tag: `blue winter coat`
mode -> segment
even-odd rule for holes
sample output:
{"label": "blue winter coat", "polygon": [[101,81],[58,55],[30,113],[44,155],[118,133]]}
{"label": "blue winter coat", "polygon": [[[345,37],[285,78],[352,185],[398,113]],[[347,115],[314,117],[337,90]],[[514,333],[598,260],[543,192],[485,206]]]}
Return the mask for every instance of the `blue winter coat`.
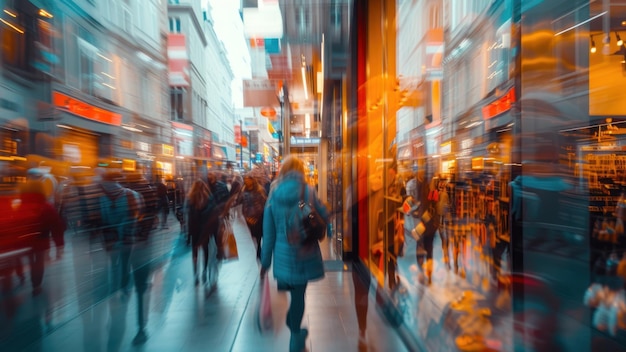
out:
{"label": "blue winter coat", "polygon": [[295,172],[282,176],[272,187],[264,209],[263,236],[261,262],[263,268],[269,268],[274,254],[273,274],[276,280],[280,283],[291,285],[300,285],[312,280],[324,278],[324,270],[322,257],[319,245],[317,242],[305,246],[299,243],[290,243],[288,235],[294,236],[294,231],[302,232],[300,209],[298,205],[303,183],[308,187],[308,202],[314,206],[322,217],[328,222],[329,214],[328,209],[319,199],[314,189],[306,183],[302,174]]}

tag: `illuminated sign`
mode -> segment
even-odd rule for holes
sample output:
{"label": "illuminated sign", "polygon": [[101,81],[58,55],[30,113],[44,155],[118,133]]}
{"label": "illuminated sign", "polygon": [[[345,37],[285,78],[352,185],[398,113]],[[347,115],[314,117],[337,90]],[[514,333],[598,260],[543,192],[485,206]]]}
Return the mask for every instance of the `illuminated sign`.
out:
{"label": "illuminated sign", "polygon": [[162,144],[162,154],[166,156],[173,156],[174,154],[174,150],[173,146],[165,144]]}
{"label": "illuminated sign", "polygon": [[499,98],[495,101],[487,105],[482,108],[482,115],[485,120],[490,119],[499,115],[511,109],[512,105],[515,101],[515,89],[511,88],[505,95]]}
{"label": "illuminated sign", "polygon": [[53,103],[56,107],[81,117],[106,124],[120,126],[122,121],[122,115],[117,113],[102,109],[56,91],[53,94]]}
{"label": "illuminated sign", "polygon": [[147,152],[149,153],[151,151],[150,144],[145,142],[137,141],[136,144],[136,149],[140,151]]}
{"label": "illuminated sign", "polygon": [[122,162],[122,170],[127,171],[135,171],[136,169],[136,161],[131,159],[123,159]]}
{"label": "illuminated sign", "polygon": [[452,151],[452,144],[451,142],[448,142],[441,144],[440,149],[440,154],[450,154]]}

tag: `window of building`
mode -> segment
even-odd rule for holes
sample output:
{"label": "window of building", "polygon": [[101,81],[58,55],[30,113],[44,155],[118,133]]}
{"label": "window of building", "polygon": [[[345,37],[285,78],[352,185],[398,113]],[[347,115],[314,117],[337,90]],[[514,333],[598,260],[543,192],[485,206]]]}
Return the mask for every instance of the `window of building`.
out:
{"label": "window of building", "polygon": [[132,28],[133,24],[131,12],[128,8],[124,7],[123,12],[123,28],[127,35],[128,34],[132,34]]}
{"label": "window of building", "polygon": [[179,17],[169,17],[169,31],[172,33],[181,33],[181,21]]}
{"label": "window of building", "polygon": [[114,76],[112,59],[109,54],[100,51],[96,56],[94,62],[94,75],[96,91],[96,95],[101,98],[112,104],[115,96],[116,84],[117,80]]}
{"label": "window of building", "polygon": [[184,99],[186,90],[182,87],[172,87],[170,91],[170,116],[171,120],[176,121],[180,121],[184,120],[185,116]]}

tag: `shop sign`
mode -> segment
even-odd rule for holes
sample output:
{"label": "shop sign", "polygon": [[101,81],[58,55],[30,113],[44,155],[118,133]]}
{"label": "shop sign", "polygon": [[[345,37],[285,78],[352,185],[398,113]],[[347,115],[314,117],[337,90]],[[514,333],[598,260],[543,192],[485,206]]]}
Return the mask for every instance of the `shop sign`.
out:
{"label": "shop sign", "polygon": [[626,151],[626,146],[620,146],[616,144],[609,144],[605,145],[586,145],[581,147],[582,152],[583,151]]}
{"label": "shop sign", "polygon": [[461,141],[461,150],[463,150],[470,149],[473,145],[473,140],[470,138],[466,138]]}
{"label": "shop sign", "polygon": [[80,163],[82,159],[82,157],[80,149],[78,145],[74,144],[63,144],[62,148],[63,158],[64,161],[75,163]]}
{"label": "shop sign", "polygon": [[244,107],[261,107],[271,105],[277,102],[278,97],[276,84],[273,80],[265,79],[245,79],[243,82],[243,91]]}
{"label": "shop sign", "polygon": [[452,152],[452,144],[451,142],[447,142],[440,145],[440,154],[444,155],[449,154]]}
{"label": "shop sign", "polygon": [[293,145],[318,145],[320,142],[320,138],[304,138],[296,137],[292,136],[291,139],[290,143]]}
{"label": "shop sign", "polygon": [[162,153],[164,156],[168,156],[173,157],[174,153],[174,149],[173,146],[165,144],[162,144]]}
{"label": "shop sign", "polygon": [[131,159],[123,159],[122,162],[122,170],[127,171],[135,171],[136,169],[136,161]]}
{"label": "shop sign", "polygon": [[497,116],[511,109],[512,105],[515,101],[515,89],[511,88],[505,95],[499,98],[495,101],[483,107],[482,110],[483,119],[487,120]]}
{"label": "shop sign", "polygon": [[138,158],[145,160],[153,161],[155,158],[155,156],[149,153],[148,153],[141,151],[137,151],[137,154]]}
{"label": "shop sign", "polygon": [[137,143],[136,141],[136,149],[140,151],[147,152],[149,153],[151,151],[150,148],[150,144],[145,142],[138,141]]}
{"label": "shop sign", "polygon": [[56,107],[69,112],[75,115],[98,122],[106,124],[120,126],[122,119],[122,115],[117,113],[102,109],[79,100],[56,91],[53,94],[53,103]]}

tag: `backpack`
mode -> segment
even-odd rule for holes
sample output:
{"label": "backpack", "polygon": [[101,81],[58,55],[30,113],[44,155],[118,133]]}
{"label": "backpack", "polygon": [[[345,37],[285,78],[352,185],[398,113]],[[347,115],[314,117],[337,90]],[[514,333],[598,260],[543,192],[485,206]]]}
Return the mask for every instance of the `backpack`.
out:
{"label": "backpack", "polygon": [[139,231],[138,224],[144,215],[144,203],[143,198],[140,193],[127,188],[123,188],[123,195],[114,200],[105,194],[100,197],[100,209],[101,213],[102,229],[104,236],[104,240],[107,245],[111,245],[120,242],[127,244],[137,242]]}

